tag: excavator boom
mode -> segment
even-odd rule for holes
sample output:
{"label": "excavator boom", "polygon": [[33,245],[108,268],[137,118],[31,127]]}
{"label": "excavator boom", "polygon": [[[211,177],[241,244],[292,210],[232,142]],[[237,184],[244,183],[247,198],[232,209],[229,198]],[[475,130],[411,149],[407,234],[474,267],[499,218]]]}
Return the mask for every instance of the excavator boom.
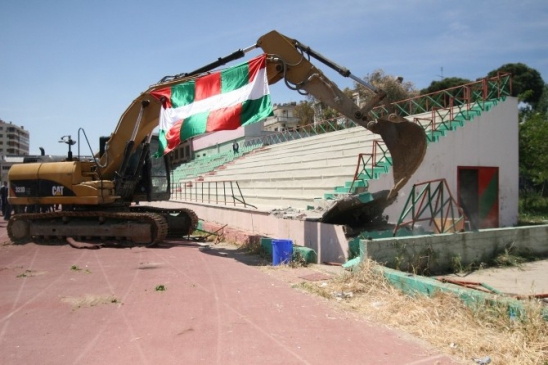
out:
{"label": "excavator boom", "polygon": [[[376,106],[383,102],[386,97],[386,93],[356,77],[347,69],[338,65],[294,39],[289,38],[273,30],[258,39],[257,45],[263,49],[270,57],[270,62],[268,66],[268,74],[269,82],[273,83],[283,79],[288,87],[311,95],[361,126],[381,136],[391,155],[393,168],[394,185],[389,195],[390,198],[396,195],[420,165],[424,157],[427,145],[425,133],[421,126],[410,122],[395,114],[391,114],[384,118],[376,119],[370,116],[370,111]],[[345,77],[349,77],[376,93],[364,106],[357,106],[354,101],[345,94],[320,70],[310,62],[309,57],[315,58]]]}
{"label": "excavator boom", "polygon": [[[379,134],[390,152],[392,161],[394,184],[389,195],[393,198],[405,184],[420,165],[424,157],[427,145],[425,132],[422,127],[395,114],[391,114],[382,118],[371,117],[370,113],[373,108],[385,102],[386,94],[383,90],[378,90],[373,86],[352,74],[348,69],[337,64],[297,40],[287,37],[276,31],[271,31],[258,39],[255,45],[242,50],[237,51],[210,64],[188,73],[164,77],[159,85],[154,85],[149,92],[170,84],[186,81],[243,56],[252,49],[259,47],[268,55],[267,62],[267,75],[269,84],[274,84],[282,80],[287,87],[302,94],[309,94],[326,105],[336,110],[359,125],[374,133]],[[318,68],[310,62],[311,57],[339,73],[341,76],[350,78],[374,92],[374,96],[363,106],[359,106],[350,98]]]}

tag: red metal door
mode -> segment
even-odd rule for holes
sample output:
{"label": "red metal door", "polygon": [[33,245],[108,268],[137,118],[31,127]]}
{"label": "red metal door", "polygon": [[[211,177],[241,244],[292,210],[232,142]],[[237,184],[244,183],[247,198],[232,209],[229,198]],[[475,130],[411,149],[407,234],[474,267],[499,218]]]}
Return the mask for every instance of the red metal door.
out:
{"label": "red metal door", "polygon": [[489,228],[499,228],[499,198],[498,167],[458,167],[458,200],[470,222],[471,226],[476,229]]}

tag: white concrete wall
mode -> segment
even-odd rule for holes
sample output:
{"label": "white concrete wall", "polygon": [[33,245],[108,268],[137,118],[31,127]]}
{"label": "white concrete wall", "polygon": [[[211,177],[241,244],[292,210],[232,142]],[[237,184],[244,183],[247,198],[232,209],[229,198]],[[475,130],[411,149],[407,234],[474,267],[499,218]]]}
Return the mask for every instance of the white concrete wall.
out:
{"label": "white concrete wall", "polygon": [[[400,191],[397,201],[385,211],[391,222],[397,222],[414,184],[437,179],[445,178],[453,197],[457,200],[457,166],[472,166],[499,167],[499,227],[509,227],[517,225],[518,213],[519,183],[519,153],[518,104],[516,98],[508,97],[505,102],[501,102],[490,110],[481,114],[461,127],[440,138],[439,142],[429,144],[424,161],[411,179]],[[373,192],[392,188],[393,182],[391,172],[378,180],[371,181],[369,190]]]}
{"label": "white concrete wall", "polygon": [[214,146],[218,144],[222,144],[228,141],[243,137],[244,135],[244,127],[239,128],[234,130],[222,131],[217,132],[201,137],[196,137],[193,141],[193,150],[197,151]]}
{"label": "white concrete wall", "polygon": [[234,130],[229,130],[221,131],[213,133],[203,136],[199,137],[195,137],[192,142],[193,150],[196,151],[222,144],[232,140],[239,139],[245,136],[248,137],[256,137],[261,135],[262,127],[265,122],[258,122],[244,127],[240,127]]}
{"label": "white concrete wall", "polygon": [[475,232],[422,236],[390,238],[360,241],[361,249],[365,256],[389,267],[409,271],[418,270],[418,274],[423,274],[422,270],[428,269],[431,275],[449,272],[455,269],[455,265],[478,267],[482,262],[487,263],[498,255],[504,253],[506,249],[517,256],[524,255],[532,255],[540,258],[548,256],[548,244],[546,240],[548,233],[548,225],[536,226],[482,230]]}

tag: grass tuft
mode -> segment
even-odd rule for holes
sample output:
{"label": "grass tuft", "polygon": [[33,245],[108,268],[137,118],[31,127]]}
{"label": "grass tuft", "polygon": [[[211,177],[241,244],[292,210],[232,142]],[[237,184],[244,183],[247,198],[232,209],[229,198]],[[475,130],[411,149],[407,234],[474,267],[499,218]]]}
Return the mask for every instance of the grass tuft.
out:
{"label": "grass tuft", "polygon": [[[471,358],[490,356],[494,364],[521,365],[548,365],[548,324],[543,317],[544,302],[536,300],[524,302],[524,310],[519,317],[509,315],[507,306],[490,303],[481,303],[473,308],[467,307],[462,300],[451,294],[440,292],[431,297],[422,295],[410,296],[393,287],[385,278],[377,264],[372,261],[364,261],[352,272],[346,272],[332,279],[328,284],[308,283],[297,284],[298,288],[331,300],[336,300],[344,309],[358,313],[371,320],[408,332],[429,342],[447,354],[469,362]],[[334,295],[334,293],[345,293],[351,295]]]}

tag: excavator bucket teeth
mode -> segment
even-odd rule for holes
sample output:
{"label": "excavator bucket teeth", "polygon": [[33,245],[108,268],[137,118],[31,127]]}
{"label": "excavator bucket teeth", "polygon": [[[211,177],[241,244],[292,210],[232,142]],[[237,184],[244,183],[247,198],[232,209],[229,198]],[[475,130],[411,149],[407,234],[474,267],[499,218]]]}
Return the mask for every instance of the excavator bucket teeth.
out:
{"label": "excavator bucket teeth", "polygon": [[421,164],[425,156],[427,145],[426,135],[423,129],[420,125],[410,122],[403,118],[392,114],[386,119],[381,118],[376,120],[373,125],[368,126],[374,132],[380,134],[384,142],[390,153],[392,160],[392,164],[394,184],[390,196],[395,195],[404,186]]}

